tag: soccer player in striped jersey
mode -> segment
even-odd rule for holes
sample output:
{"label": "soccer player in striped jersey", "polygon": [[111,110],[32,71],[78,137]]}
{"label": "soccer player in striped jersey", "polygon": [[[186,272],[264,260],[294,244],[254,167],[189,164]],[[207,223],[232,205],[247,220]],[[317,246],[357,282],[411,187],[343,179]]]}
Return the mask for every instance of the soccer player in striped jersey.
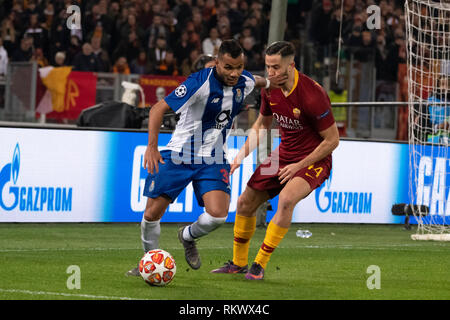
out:
{"label": "soccer player in striped jersey", "polygon": [[[295,205],[307,196],[327,179],[330,173],[332,161],[331,153],[338,146],[339,140],[338,130],[332,114],[330,101],[324,89],[313,80],[298,71],[295,67],[295,49],[290,42],[280,41],[272,44],[266,49],[265,62],[269,77],[286,74],[288,79],[277,88],[263,89],[261,93],[262,98],[260,113],[245,143],[231,165],[231,174],[258,144],[261,129],[270,129],[273,117],[278,121],[281,135],[281,143],[255,171],[250,179],[244,192],[239,196],[234,229],[233,260],[228,262],[222,267],[211,271],[215,273],[245,273],[248,280],[261,280],[264,276],[264,270],[273,252],[288,231]],[[256,210],[261,204],[279,194],[277,211],[268,226],[264,240],[252,265],[248,270],[248,256],[249,244],[256,227]]]}
{"label": "soccer player in striped jersey", "polygon": [[[205,68],[193,74],[170,94],[151,108],[149,120],[149,139],[144,158],[144,166],[149,172],[144,189],[144,196],[148,197],[141,224],[141,239],[145,252],[159,247],[160,221],[169,204],[174,201],[184,188],[192,181],[198,203],[206,209],[193,224],[179,229],[178,238],[184,247],[186,260],[193,269],[200,269],[201,263],[195,240],[206,235],[222,225],[226,221],[230,199],[229,173],[230,167],[223,148],[234,118],[241,110],[245,97],[251,93],[255,86],[264,87],[269,83],[265,78],[254,76],[244,69],[244,53],[236,40],[226,40],[221,43],[215,67]],[[180,117],[169,143],[162,149],[158,150],[158,135],[164,113],[171,109],[178,113]],[[139,275],[139,271],[135,268],[127,272],[127,275]]]}

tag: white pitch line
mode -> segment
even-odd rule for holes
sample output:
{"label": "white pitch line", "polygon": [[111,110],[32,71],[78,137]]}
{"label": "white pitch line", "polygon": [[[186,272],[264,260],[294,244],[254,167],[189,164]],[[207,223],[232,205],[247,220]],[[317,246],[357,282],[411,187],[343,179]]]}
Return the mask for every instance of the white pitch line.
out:
{"label": "white pitch line", "polygon": [[31,295],[50,295],[57,296],[72,297],[87,298],[92,299],[115,300],[144,300],[142,299],[134,298],[130,297],[126,297],[106,296],[93,295],[85,294],[73,294],[57,292],[35,291],[26,290],[14,289],[4,289],[0,288],[0,293],[19,293]]}
{"label": "white pitch line", "polygon": [[[285,245],[287,246],[282,245],[278,248],[301,249],[345,249],[349,250],[353,249],[358,250],[403,250],[406,248],[411,248],[417,250],[428,250],[431,248],[422,248],[420,244],[401,244],[383,245],[379,246],[375,245],[361,246],[349,244],[349,245],[344,244],[340,245],[322,245],[306,244],[302,245],[293,246]],[[129,248],[103,248],[99,247],[97,248],[42,248],[0,249],[0,253],[17,252],[28,252],[65,251],[105,251],[138,250],[143,250],[139,247]],[[201,247],[198,249],[206,250],[231,249],[231,246]],[[433,249],[446,249],[449,247],[444,243],[433,243]],[[166,247],[163,249],[170,251],[183,250],[179,247]]]}

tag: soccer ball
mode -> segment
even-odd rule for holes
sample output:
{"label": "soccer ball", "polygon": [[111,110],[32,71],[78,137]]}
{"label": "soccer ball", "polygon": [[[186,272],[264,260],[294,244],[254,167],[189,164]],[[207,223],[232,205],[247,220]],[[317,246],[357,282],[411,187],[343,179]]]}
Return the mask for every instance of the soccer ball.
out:
{"label": "soccer ball", "polygon": [[161,249],[155,249],[149,251],[144,255],[140,261],[139,266],[139,270],[141,275],[145,282],[150,285],[159,286],[164,286],[171,282],[175,275],[176,271],[176,266],[174,258],[168,252]]}

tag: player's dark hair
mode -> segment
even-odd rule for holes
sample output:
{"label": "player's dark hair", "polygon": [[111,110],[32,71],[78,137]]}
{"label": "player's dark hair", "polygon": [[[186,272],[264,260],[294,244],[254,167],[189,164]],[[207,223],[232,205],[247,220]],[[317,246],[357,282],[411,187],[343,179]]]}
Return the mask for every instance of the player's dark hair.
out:
{"label": "player's dark hair", "polygon": [[243,50],[238,41],[234,39],[227,39],[229,40],[225,40],[222,42],[218,52],[218,56],[220,57],[226,54],[228,54],[234,59],[238,58],[242,53],[243,55]]}
{"label": "player's dark hair", "polygon": [[266,50],[266,55],[280,55],[282,58],[290,56],[295,56],[295,48],[293,44],[287,41],[277,41],[268,46]]}

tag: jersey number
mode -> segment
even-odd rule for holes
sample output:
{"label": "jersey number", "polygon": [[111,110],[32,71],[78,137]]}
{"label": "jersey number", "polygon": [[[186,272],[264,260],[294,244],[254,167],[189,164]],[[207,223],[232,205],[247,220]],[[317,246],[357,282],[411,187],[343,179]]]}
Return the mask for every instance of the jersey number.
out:
{"label": "jersey number", "polygon": [[[323,168],[321,167],[314,167],[314,165],[310,165],[308,168],[308,170],[310,170],[311,174],[307,172],[304,174],[307,176],[314,179],[314,178],[318,178],[321,173],[323,170]],[[315,172],[315,176],[316,177],[314,177],[311,175],[312,173],[314,175],[313,171]]]}
{"label": "jersey number", "polygon": [[229,172],[225,169],[221,169],[220,171],[223,177],[222,181],[227,184],[229,184]]}

